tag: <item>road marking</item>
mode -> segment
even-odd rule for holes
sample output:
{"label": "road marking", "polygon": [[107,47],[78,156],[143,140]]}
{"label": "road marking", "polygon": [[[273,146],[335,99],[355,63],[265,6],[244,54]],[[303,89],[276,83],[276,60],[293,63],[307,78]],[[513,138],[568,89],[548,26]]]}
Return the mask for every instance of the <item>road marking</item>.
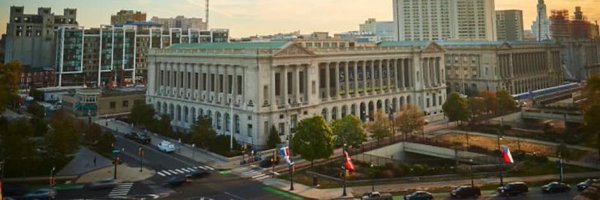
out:
{"label": "road marking", "polygon": [[108,196],[112,198],[118,197],[122,197],[126,196],[129,192],[134,183],[118,183],[116,187],[112,189]]}
{"label": "road marking", "polygon": [[204,170],[205,170],[208,169],[203,166],[198,166],[198,168],[200,168]]}
{"label": "road marking", "polygon": [[169,172],[175,175],[175,174],[179,174],[180,173],[173,170],[168,170]]}
{"label": "road marking", "polygon": [[209,166],[204,166],[211,170],[213,170],[215,169]]}
{"label": "road marking", "polygon": [[157,174],[164,177],[165,176],[167,175],[160,172],[157,172]]}
{"label": "road marking", "polygon": [[264,174],[263,174],[260,176],[253,179],[255,179],[260,181],[261,180],[265,180],[263,179],[269,178],[269,176]]}
{"label": "road marking", "polygon": [[192,172],[190,170],[183,168],[180,169],[182,170],[189,173],[190,172]]}
{"label": "road marking", "polygon": [[250,178],[254,179],[258,178],[264,176],[265,176],[267,175],[260,173],[262,174],[255,175]]}
{"label": "road marking", "polygon": [[168,172],[169,171],[164,170],[162,171],[161,172],[169,176],[172,174]]}
{"label": "road marking", "polygon": [[177,169],[174,170],[176,171],[183,174],[184,173],[186,173],[184,171]]}
{"label": "road marking", "polygon": [[191,168],[185,168],[191,172],[196,171],[196,170],[190,167]]}
{"label": "road marking", "polygon": [[192,167],[195,169],[199,169],[199,167],[197,166]]}

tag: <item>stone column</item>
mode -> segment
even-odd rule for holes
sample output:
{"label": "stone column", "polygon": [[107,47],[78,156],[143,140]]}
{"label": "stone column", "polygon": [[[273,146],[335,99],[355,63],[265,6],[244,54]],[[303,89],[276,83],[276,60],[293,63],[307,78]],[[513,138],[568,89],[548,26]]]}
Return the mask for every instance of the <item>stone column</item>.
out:
{"label": "stone column", "polygon": [[376,82],[374,74],[375,65],[373,60],[369,61],[370,63],[370,72],[371,82],[370,80],[371,84],[371,92],[374,92],[375,84],[375,80]]}
{"label": "stone column", "polygon": [[380,87],[379,91],[381,92],[385,92],[383,90],[384,85],[383,84],[383,60],[379,60],[378,63],[377,67],[378,69],[379,89]]}
{"label": "stone column", "polygon": [[293,94],[294,98],[293,102],[295,103],[299,102],[300,94],[299,88],[300,84],[300,78],[301,80],[300,73],[300,69],[301,65],[294,65],[294,71],[293,84],[294,82],[293,89]]}
{"label": "stone column", "polygon": [[367,73],[366,71],[367,61],[363,61],[362,63],[363,63],[362,67],[363,89],[363,94],[365,94],[366,96],[367,90]]}
{"label": "stone column", "polygon": [[288,80],[287,73],[287,67],[289,66],[283,65],[282,68],[283,74],[282,72],[283,78],[282,77],[283,87],[282,89],[283,93],[282,95],[283,99],[283,104],[281,105],[287,106],[288,104],[288,84],[290,84],[286,81]]}
{"label": "stone column", "polygon": [[345,94],[346,98],[349,98],[350,94],[349,79],[350,66],[350,62],[346,62],[345,65],[344,69],[345,69],[344,79],[345,81]]}
{"label": "stone column", "polygon": [[385,60],[386,66],[385,64],[386,74],[386,78],[387,82],[386,87],[387,85],[387,91],[389,92],[394,90],[395,88],[391,82],[391,60]]}
{"label": "stone column", "polygon": [[331,84],[330,77],[330,63],[326,63],[325,67],[326,71],[326,85],[325,83],[326,89],[326,94],[324,99],[327,101],[331,94],[330,87],[331,89],[330,82]]}
{"label": "stone column", "polygon": [[336,62],[334,65],[335,69],[334,80],[335,86],[334,93],[333,97],[338,98],[339,96],[340,82],[339,78],[340,74],[340,69],[339,71],[340,66],[340,62]]}
{"label": "stone column", "polygon": [[404,59],[399,59],[397,60],[396,61],[397,64],[396,64],[395,68],[398,74],[398,78],[396,80],[400,82],[397,84],[400,89],[404,90],[405,86],[404,85],[405,83],[404,78],[405,74],[404,71]]}
{"label": "stone column", "polygon": [[353,86],[354,95],[356,96],[360,95],[358,93],[358,69],[357,71],[358,65],[358,61],[354,61],[353,70],[354,74],[353,79],[353,84],[354,88]]}
{"label": "stone column", "polygon": [[[275,85],[278,84],[275,82],[276,78],[276,68],[272,67],[270,67],[271,75],[270,85],[267,86],[269,91],[267,92],[269,92],[268,97],[269,95],[269,103],[271,106],[272,107],[276,106],[276,89]],[[281,84],[280,82],[279,84]]]}

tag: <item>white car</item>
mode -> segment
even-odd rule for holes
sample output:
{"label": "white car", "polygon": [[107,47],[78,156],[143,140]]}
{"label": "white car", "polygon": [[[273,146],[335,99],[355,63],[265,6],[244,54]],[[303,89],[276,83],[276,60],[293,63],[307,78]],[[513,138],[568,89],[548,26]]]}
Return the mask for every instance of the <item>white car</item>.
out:
{"label": "white car", "polygon": [[168,141],[162,140],[157,146],[159,150],[166,153],[170,153],[175,151],[176,149],[174,144]]}

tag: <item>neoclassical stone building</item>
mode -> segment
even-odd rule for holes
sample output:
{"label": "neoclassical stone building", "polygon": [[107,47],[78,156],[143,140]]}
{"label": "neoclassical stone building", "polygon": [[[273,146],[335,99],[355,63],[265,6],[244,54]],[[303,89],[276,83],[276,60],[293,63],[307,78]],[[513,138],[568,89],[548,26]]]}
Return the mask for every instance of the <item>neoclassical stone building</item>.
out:
{"label": "neoclassical stone building", "polygon": [[446,41],[437,43],[446,50],[445,57],[445,62],[448,92],[454,91],[465,94],[487,91],[505,90],[512,94],[518,94],[531,91],[561,85],[563,82],[563,71],[559,46],[555,43],[551,42],[505,42],[501,41],[495,42],[488,42]]}
{"label": "neoclassical stone building", "polygon": [[214,129],[219,133],[228,135],[233,132],[237,141],[258,146],[265,145],[270,127],[276,127],[285,141],[290,131],[301,119],[321,114],[328,121],[339,119],[350,114],[358,116],[364,121],[371,120],[376,109],[388,112],[389,108],[397,111],[402,105],[413,104],[419,106],[432,121],[443,116],[441,106],[446,98],[446,86],[444,60],[444,50],[434,42],[417,45],[406,43],[401,43],[388,47],[354,48],[306,48],[295,42],[256,42],[252,43],[177,44],[167,49],[152,49],[149,54],[149,83],[147,87],[147,103],[153,105],[159,113],[171,115],[173,126],[187,130],[198,116],[203,115],[211,118]]}

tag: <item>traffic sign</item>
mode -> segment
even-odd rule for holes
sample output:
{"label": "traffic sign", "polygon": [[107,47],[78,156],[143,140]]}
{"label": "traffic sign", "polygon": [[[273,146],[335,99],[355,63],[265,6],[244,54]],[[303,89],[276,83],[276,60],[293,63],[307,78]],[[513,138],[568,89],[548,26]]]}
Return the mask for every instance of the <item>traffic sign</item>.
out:
{"label": "traffic sign", "polygon": [[112,152],[113,156],[114,155],[120,154],[121,151],[118,149],[113,149]]}

